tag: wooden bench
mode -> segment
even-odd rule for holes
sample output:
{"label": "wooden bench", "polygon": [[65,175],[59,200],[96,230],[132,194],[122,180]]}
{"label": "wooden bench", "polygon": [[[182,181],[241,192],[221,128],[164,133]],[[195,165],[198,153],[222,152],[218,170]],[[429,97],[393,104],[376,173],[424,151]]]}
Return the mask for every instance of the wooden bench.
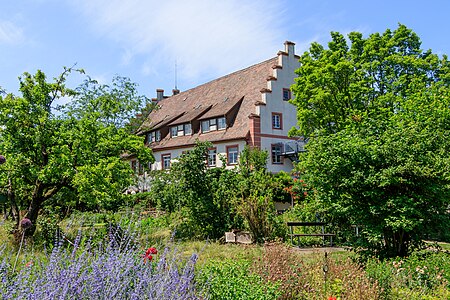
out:
{"label": "wooden bench", "polygon": [[[324,222],[287,222],[287,226],[289,226],[290,230],[291,244],[293,244],[293,241],[294,237],[297,237],[297,243],[299,246],[300,242],[300,237],[304,237],[308,236],[315,237],[323,237],[323,245],[325,245],[325,238],[328,237],[330,238],[330,246],[333,246],[333,238],[336,234],[329,233],[325,233],[325,229],[326,223]],[[294,233],[294,228],[297,227],[321,227],[321,233],[306,233],[298,234]]]}

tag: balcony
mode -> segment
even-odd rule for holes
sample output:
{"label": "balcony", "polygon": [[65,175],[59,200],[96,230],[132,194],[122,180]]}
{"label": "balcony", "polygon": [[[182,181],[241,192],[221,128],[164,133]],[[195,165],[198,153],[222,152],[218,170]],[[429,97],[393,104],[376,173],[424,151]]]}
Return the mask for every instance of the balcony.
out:
{"label": "balcony", "polygon": [[306,151],[304,147],[305,146],[307,142],[304,138],[294,141],[290,141],[282,142],[280,143],[281,147],[281,155],[289,159],[294,162],[298,162],[299,159],[298,154]]}

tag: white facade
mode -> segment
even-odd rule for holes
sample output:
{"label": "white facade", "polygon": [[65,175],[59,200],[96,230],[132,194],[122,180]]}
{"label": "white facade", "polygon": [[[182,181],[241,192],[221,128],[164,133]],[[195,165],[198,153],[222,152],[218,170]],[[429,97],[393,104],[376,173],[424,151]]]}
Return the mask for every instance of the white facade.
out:
{"label": "white facade", "polygon": [[[185,152],[193,148],[196,139],[211,141],[215,152],[215,163],[209,166],[222,167],[221,157],[225,157],[227,164],[226,168],[234,168],[237,164],[233,152],[241,152],[246,145],[266,150],[269,155],[267,166],[268,171],[275,173],[282,171],[289,172],[293,169],[292,160],[280,154],[279,149],[283,149],[282,144],[297,139],[288,137],[289,130],[296,125],[296,107],[288,102],[291,97],[290,88],[296,76],[295,71],[300,67],[299,60],[294,51],[294,43],[286,41],[284,51],[281,51],[272,59],[225,76],[182,93],[177,93],[170,97],[165,97],[160,90],[158,99],[162,99],[162,106],[160,110],[149,116],[149,125],[141,131],[142,135],[158,131],[158,134],[163,135],[160,142],[148,144],[153,150],[155,162],[151,167],[152,171],[170,168],[169,160],[171,164]],[[227,129],[215,129],[214,133],[203,133],[198,124],[202,119],[202,115],[195,114],[195,110],[202,111],[204,116],[213,111],[210,117],[217,117],[217,107],[226,107],[223,116],[227,116]],[[188,136],[172,137],[168,127],[178,124],[176,120],[182,120],[192,128]],[[194,105],[192,110],[186,107],[181,113],[176,112],[181,104]],[[137,167],[138,163],[131,161],[132,166]],[[168,113],[163,112],[166,107]],[[231,104],[226,106],[226,101]]]}

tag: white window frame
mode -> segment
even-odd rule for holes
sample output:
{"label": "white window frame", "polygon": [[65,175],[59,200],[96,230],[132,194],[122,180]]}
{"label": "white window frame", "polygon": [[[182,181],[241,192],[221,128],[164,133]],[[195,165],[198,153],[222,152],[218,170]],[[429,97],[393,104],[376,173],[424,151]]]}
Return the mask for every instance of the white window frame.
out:
{"label": "white window frame", "polygon": [[209,122],[210,131],[216,131],[217,129],[217,120],[215,119],[210,119]]}
{"label": "white window frame", "polygon": [[230,165],[236,165],[238,162],[238,158],[239,150],[238,145],[232,145],[226,147],[227,155],[227,164]]}
{"label": "white window frame", "polygon": [[212,149],[208,149],[208,156],[207,163],[209,167],[215,167],[217,163],[217,149],[215,148],[210,148]]}
{"label": "white window frame", "polygon": [[185,130],[184,134],[187,135],[192,135],[192,127],[190,123],[188,123],[184,125],[184,130]]}
{"label": "white window frame", "polygon": [[217,119],[217,130],[221,130],[226,129],[227,125],[226,123],[226,119],[225,117],[221,117]]}
{"label": "white window frame", "polygon": [[171,136],[172,138],[177,137],[178,133],[178,131],[177,126],[173,126],[170,128]]}
{"label": "white window frame", "polygon": [[282,129],[282,115],[278,113],[272,113],[272,128],[275,129]]}
{"label": "white window frame", "polygon": [[161,165],[163,170],[167,170],[170,169],[171,163],[171,154],[165,154],[161,155]]}
{"label": "white window frame", "polygon": [[203,120],[201,123],[202,134],[203,133],[205,133],[210,131],[210,125],[209,120]]}
{"label": "white window frame", "polygon": [[180,125],[178,125],[177,128],[177,136],[184,136],[184,125],[182,124]]}

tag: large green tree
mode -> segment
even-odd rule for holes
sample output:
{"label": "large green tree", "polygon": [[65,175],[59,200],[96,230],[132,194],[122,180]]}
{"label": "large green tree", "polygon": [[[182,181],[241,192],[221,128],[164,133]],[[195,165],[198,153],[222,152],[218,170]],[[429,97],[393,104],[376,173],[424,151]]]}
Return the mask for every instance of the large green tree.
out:
{"label": "large green tree", "polygon": [[333,32],[327,49],[315,42],[300,58],[301,66],[297,71],[299,76],[293,87],[295,98],[292,102],[298,107],[298,128],[293,130],[310,138],[307,152],[298,167],[316,190],[316,199],[340,225],[360,224],[364,226],[367,239],[367,246],[383,255],[407,255],[413,244],[427,234],[448,231],[450,223],[448,211],[450,195],[450,124],[449,63],[446,56],[441,58],[429,50],[422,51],[419,36],[401,24],[397,29],[373,34],[366,38],[355,32],[348,34],[349,44],[342,34]]}
{"label": "large green tree", "polygon": [[[116,77],[111,86],[101,85],[89,79],[76,90],[69,89],[65,86],[66,78],[73,69],[65,68],[64,72],[52,82],[48,82],[44,73],[38,70],[34,76],[26,73],[20,78],[20,87],[21,97],[10,94],[0,97],[0,115],[1,133],[0,151],[7,159],[0,176],[3,193],[7,194],[12,207],[26,210],[26,215],[35,225],[40,210],[47,202],[58,199],[91,209],[108,208],[121,199],[122,192],[131,182],[131,170],[128,163],[120,157],[126,153],[134,153],[142,163],[154,161],[151,150],[144,146],[142,138],[130,133],[124,125],[132,112],[137,110],[143,99],[137,94],[135,85],[126,78]],[[57,105],[57,101],[61,96],[71,100],[68,105]],[[34,227],[27,232],[34,233]],[[18,223],[18,213],[15,219]]]}

